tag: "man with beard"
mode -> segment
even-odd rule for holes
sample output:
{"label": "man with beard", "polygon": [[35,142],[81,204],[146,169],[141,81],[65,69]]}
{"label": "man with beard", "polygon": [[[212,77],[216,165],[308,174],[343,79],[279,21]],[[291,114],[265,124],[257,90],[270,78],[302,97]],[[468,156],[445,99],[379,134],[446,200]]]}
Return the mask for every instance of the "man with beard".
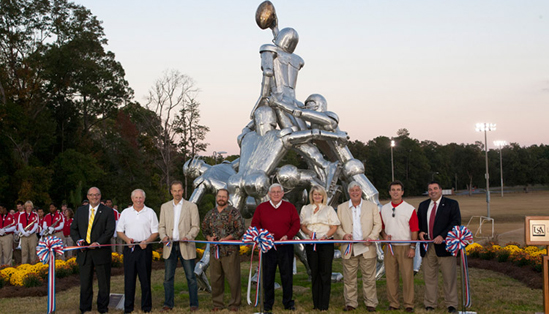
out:
{"label": "man with beard", "polygon": [[[239,252],[239,246],[235,245],[212,245],[210,248],[210,256],[215,257],[210,262],[210,277],[212,289],[213,310],[218,311],[224,309],[223,295],[225,282],[224,281],[226,276],[231,292],[231,297],[229,303],[229,311],[238,311],[241,303],[241,284]],[[208,241],[216,241],[239,240],[245,232],[244,220],[240,213],[240,211],[232,206],[228,205],[229,193],[227,189],[218,189],[216,196],[216,200],[217,206],[207,213],[202,224],[202,232]]]}

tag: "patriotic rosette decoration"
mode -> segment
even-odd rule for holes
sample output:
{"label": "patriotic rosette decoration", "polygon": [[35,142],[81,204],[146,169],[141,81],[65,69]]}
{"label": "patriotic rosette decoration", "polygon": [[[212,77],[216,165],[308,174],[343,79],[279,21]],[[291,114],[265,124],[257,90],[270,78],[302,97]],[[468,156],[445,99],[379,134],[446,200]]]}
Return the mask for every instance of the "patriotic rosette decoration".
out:
{"label": "patriotic rosette decoration", "polygon": [[466,307],[470,307],[471,301],[469,277],[467,261],[467,256],[465,251],[466,245],[473,243],[473,236],[470,230],[469,230],[464,226],[455,226],[448,234],[445,241],[446,243],[446,250],[454,256],[458,256],[457,255],[459,251],[461,258],[462,289],[463,295],[463,305]]}
{"label": "patriotic rosette decoration", "polygon": [[55,254],[59,255],[63,255],[63,244],[61,239],[55,236],[51,236],[40,240],[38,245],[36,249],[36,252],[40,261],[45,264],[49,264],[48,275],[48,304],[47,313],[51,313],[55,312],[56,305],[55,302]]}
{"label": "patriotic rosette decoration", "polygon": [[[251,304],[250,295],[252,275],[252,270],[253,252],[258,245],[262,253],[265,253],[274,247],[274,238],[271,233],[264,229],[259,229],[250,226],[243,236],[242,238],[242,242],[247,243],[253,243],[252,253],[251,255],[249,276],[247,294],[247,300],[248,304]],[[262,258],[262,254],[259,254],[259,261],[257,281],[256,290],[255,302],[254,306],[257,306],[259,302],[259,291],[261,276]]]}

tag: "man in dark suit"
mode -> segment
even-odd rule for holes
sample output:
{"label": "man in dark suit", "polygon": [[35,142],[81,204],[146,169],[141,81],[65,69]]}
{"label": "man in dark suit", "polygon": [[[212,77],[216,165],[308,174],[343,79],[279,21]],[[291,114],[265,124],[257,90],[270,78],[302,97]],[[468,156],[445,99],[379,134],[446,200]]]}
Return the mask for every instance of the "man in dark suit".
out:
{"label": "man in dark suit", "polygon": [[93,274],[95,270],[98,282],[99,290],[97,300],[97,310],[101,313],[107,313],[109,301],[112,251],[110,247],[97,247],[106,244],[110,244],[110,240],[113,235],[115,228],[115,219],[112,209],[104,205],[100,204],[101,196],[100,190],[94,186],[88,190],[87,196],[89,200],[89,205],[85,205],[78,208],[75,214],[71,229],[70,235],[74,242],[81,246],[91,246],[90,248],[78,250],[76,260],[79,265],[80,273],[81,290],[80,295],[80,312],[92,311],[93,287]]}
{"label": "man in dark suit", "polygon": [[419,236],[420,240],[434,240],[428,246],[427,252],[422,245],[420,251],[423,261],[423,266],[425,286],[424,304],[427,311],[432,311],[437,307],[438,291],[438,272],[440,267],[443,277],[445,301],[449,313],[457,313],[458,300],[457,287],[456,257],[453,257],[446,249],[444,241],[449,231],[455,226],[461,224],[461,216],[458,202],[442,196],[442,190],[439,182],[431,182],[428,186],[428,191],[430,199],[422,202],[418,208]]}

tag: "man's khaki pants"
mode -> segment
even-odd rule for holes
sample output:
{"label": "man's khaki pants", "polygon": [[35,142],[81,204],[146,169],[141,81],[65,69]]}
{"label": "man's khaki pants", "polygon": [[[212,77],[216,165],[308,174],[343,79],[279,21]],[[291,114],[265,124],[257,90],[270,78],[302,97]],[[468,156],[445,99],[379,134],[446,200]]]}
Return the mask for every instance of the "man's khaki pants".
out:
{"label": "man's khaki pants", "polygon": [[348,259],[343,259],[344,294],[345,301],[345,305],[357,308],[358,306],[357,281],[357,273],[360,266],[360,268],[362,273],[364,302],[367,307],[376,307],[378,303],[376,288],[376,283],[375,276],[377,259],[375,257],[366,259],[362,255],[358,256],[352,256]]}
{"label": "man's khaki pants", "polygon": [[409,244],[403,245],[392,245],[394,255],[392,255],[386,244],[384,254],[384,262],[387,287],[387,296],[390,307],[396,308],[400,307],[398,294],[399,282],[399,271],[402,278],[403,286],[403,303],[405,308],[414,308],[414,287],[413,258],[408,258],[407,254],[410,249]]}
{"label": "man's khaki pants", "polygon": [[0,265],[7,265],[11,266],[12,265],[13,249],[13,234],[5,234],[4,236],[0,236]]}
{"label": "man's khaki pants", "polygon": [[423,260],[423,266],[425,289],[424,303],[425,307],[437,308],[438,290],[438,276],[439,268],[442,272],[443,280],[443,286],[444,290],[446,307],[451,307],[458,308],[457,277],[456,257],[451,256],[445,257],[437,257],[434,245],[431,244]]}

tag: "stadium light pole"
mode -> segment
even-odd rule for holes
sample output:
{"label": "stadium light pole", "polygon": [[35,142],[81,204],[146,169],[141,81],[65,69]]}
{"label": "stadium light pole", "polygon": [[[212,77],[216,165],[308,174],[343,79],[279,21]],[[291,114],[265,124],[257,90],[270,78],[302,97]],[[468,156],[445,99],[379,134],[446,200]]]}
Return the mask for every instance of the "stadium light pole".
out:
{"label": "stadium light pole", "polygon": [[487,132],[490,131],[495,131],[496,129],[496,124],[488,123],[477,123],[476,126],[476,131],[479,132],[484,132],[485,142],[484,149],[485,147],[485,157],[486,171],[485,175],[486,181],[486,191],[487,213],[487,217],[490,218],[490,202],[489,179],[488,157],[487,153],[488,151],[487,144]]}
{"label": "stadium light pole", "polygon": [[504,195],[503,188],[503,176],[502,157],[502,148],[508,144],[506,143],[508,142],[499,140],[493,142],[495,146],[499,148],[500,156],[500,175],[501,183],[500,181],[501,187],[501,197],[505,196]]}
{"label": "stadium light pole", "polygon": [[392,176],[392,181],[393,183],[395,179],[394,178],[394,167],[393,154],[393,150],[395,146],[395,141],[393,140],[391,140],[391,160]]}

